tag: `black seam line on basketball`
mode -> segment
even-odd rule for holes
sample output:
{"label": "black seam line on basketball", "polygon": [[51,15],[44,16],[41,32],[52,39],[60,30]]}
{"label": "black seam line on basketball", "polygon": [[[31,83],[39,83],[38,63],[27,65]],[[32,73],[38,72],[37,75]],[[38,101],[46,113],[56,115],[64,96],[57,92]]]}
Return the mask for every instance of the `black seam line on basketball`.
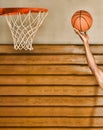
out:
{"label": "black seam line on basketball", "polygon": [[81,12],[76,12],[73,16],[73,17],[81,14],[79,13]]}
{"label": "black seam line on basketball", "polygon": [[72,17],[76,17],[71,19],[75,19],[74,20],[81,15],[79,13],[78,15],[76,14]]}
{"label": "black seam line on basketball", "polygon": [[82,15],[84,15],[92,18],[93,17],[89,14],[82,12]]}
{"label": "black seam line on basketball", "polygon": [[[73,24],[73,27],[76,27],[74,26],[76,21],[80,16],[80,13],[78,10],[78,14],[79,16],[76,17]],[[73,17],[77,15],[76,13],[74,16],[73,14]]]}
{"label": "black seam line on basketball", "polygon": [[[86,12],[85,13],[82,9],[81,11],[82,15],[90,16],[91,18],[91,15]],[[72,17],[79,15],[80,17],[80,11],[79,11],[75,13]]]}
{"label": "black seam line on basketball", "polygon": [[79,16],[75,19],[74,24],[74,28],[75,26],[76,20],[82,16],[80,16],[81,12],[81,9],[79,12],[78,10]]}
{"label": "black seam line on basketball", "polygon": [[81,17],[79,15],[75,20],[73,24],[73,27],[75,27],[76,20]]}
{"label": "black seam line on basketball", "polygon": [[83,15],[84,14],[90,15],[90,13],[89,12],[85,10],[80,10],[76,12],[79,13],[77,12],[81,11]]}
{"label": "black seam line on basketball", "polygon": [[82,32],[81,20],[82,15],[81,17],[81,15],[82,11],[80,9],[80,29]]}
{"label": "black seam line on basketball", "polygon": [[[80,14],[75,20],[74,26],[72,27],[75,27],[76,20],[79,18],[80,20],[81,18]],[[83,29],[80,28],[79,30],[81,31]],[[81,26],[81,21],[80,24]]]}
{"label": "black seam line on basketball", "polygon": [[74,16],[78,16],[77,17],[81,14],[76,14],[71,17],[73,18]]}
{"label": "black seam line on basketball", "polygon": [[90,27],[86,19],[87,18],[85,18],[82,16],[81,16],[86,22],[88,26],[88,30]]}
{"label": "black seam line on basketball", "polygon": [[85,19],[82,15],[81,18],[83,18],[86,22],[88,26],[88,30],[90,27],[86,19],[86,17]]}
{"label": "black seam line on basketball", "polygon": [[76,27],[74,26],[76,21],[80,16],[77,16],[79,17],[76,17],[73,23],[73,27]]}
{"label": "black seam line on basketball", "polygon": [[76,16],[76,18],[74,18],[74,20],[73,25],[75,21],[80,15],[81,14],[76,14],[72,16],[72,20],[74,16],[75,17]]}

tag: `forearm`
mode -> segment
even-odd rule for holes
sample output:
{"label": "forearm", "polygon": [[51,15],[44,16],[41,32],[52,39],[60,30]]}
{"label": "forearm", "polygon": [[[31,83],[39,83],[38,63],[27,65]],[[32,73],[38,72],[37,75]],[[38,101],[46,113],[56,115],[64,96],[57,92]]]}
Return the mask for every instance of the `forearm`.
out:
{"label": "forearm", "polygon": [[95,76],[98,82],[98,83],[101,87],[102,89],[103,87],[103,71],[102,70],[98,68],[93,55],[92,55],[88,42],[84,42],[85,49],[87,61],[88,63],[88,65],[92,72]]}
{"label": "forearm", "polygon": [[88,42],[84,42],[84,44],[86,55],[87,60],[89,68],[90,68],[93,74],[96,74],[98,69],[93,55],[90,49],[89,44]]}

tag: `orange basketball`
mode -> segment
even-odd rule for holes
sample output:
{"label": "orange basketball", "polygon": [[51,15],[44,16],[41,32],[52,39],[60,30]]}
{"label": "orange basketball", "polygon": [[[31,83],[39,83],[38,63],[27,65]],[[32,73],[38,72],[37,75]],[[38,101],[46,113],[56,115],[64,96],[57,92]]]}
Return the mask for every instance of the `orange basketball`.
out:
{"label": "orange basketball", "polygon": [[75,28],[80,31],[83,32],[87,32],[85,31],[89,30],[92,25],[93,21],[92,17],[90,13],[84,10],[80,10],[76,12],[75,12],[72,17],[71,19],[71,23],[73,27],[74,28]]}

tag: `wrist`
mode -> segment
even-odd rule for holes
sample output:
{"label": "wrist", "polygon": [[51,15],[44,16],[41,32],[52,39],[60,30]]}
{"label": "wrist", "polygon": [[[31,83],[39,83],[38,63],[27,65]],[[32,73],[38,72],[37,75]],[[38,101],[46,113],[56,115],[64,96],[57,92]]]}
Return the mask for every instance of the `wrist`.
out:
{"label": "wrist", "polygon": [[88,44],[88,41],[84,41],[84,44]]}

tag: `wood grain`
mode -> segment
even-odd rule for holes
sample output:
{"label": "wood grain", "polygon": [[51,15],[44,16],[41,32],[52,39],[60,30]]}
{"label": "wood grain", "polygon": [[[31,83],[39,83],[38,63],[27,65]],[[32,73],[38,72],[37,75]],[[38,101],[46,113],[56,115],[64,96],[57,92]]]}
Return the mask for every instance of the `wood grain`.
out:
{"label": "wood grain", "polygon": [[[46,97],[42,96],[33,96],[35,97],[31,96],[27,97],[27,96],[25,97],[21,96],[17,97],[19,96],[15,97],[16,96],[12,97],[7,96],[5,97],[0,97],[0,106],[93,106],[97,105],[102,106],[103,104],[103,97],[77,97],[69,96],[65,97],[57,96],[46,96],[48,97],[44,96]],[[95,101],[96,99],[96,103]]]}
{"label": "wood grain", "polygon": [[[64,44],[55,45],[51,44],[39,45],[34,45],[34,51],[16,51],[13,49],[13,45],[5,45],[1,44],[0,47],[0,130],[103,130],[103,90],[99,87],[95,78],[92,74],[87,64],[84,47],[83,45],[71,45],[67,44],[63,45]],[[97,63],[102,70],[103,68],[103,45],[91,45],[91,49],[95,57]]]}
{"label": "wood grain", "polygon": [[[0,117],[28,117],[26,116],[31,117],[44,117],[42,116],[46,117],[44,116],[49,117],[58,117],[56,116],[63,117],[79,117],[77,118],[82,117],[88,117],[88,118],[92,116],[93,118],[93,116],[96,117],[102,117],[103,115],[103,108],[101,107],[0,107]],[[93,113],[94,110],[94,115],[92,115]]]}
{"label": "wood grain", "polygon": [[[4,74],[9,75],[14,75],[12,74],[19,75],[17,74],[24,75],[35,75],[33,74],[38,75],[40,74],[45,75],[59,75],[57,74],[65,75],[69,75],[73,74],[78,75],[92,75],[92,74],[88,66],[74,65],[26,65],[28,66],[22,65],[0,65],[0,74],[3,75],[3,74],[6,75]],[[103,66],[100,66],[101,69],[103,69]]]}
{"label": "wood grain", "polygon": [[[24,54],[26,55],[0,55],[0,64],[15,64],[13,65],[17,64],[15,65],[20,64],[24,64],[26,65],[33,64],[31,65],[36,64],[77,64],[81,65],[79,64],[85,65],[87,64],[86,57],[85,55],[72,55],[74,54],[68,55],[62,55],[64,54],[60,55],[30,55],[26,54],[28,55]],[[97,65],[98,64],[103,64],[103,55],[96,55],[94,56],[96,60]]]}
{"label": "wood grain", "polygon": [[[66,95],[71,96],[69,95],[74,96],[98,96],[96,95],[102,96],[103,94],[103,90],[98,86],[56,86],[52,85],[54,86],[0,86],[0,95],[25,95],[23,96],[28,95],[53,95],[55,96],[60,95],[64,96]],[[96,92],[97,90],[97,94]]]}
{"label": "wood grain", "polygon": [[7,117],[9,118],[0,118],[0,127],[10,127],[12,126],[17,127],[21,126],[22,127],[71,127],[69,126],[74,127],[90,127],[91,125],[97,127],[98,127],[102,126],[103,128],[103,118],[98,117],[100,118],[58,118],[60,117],[53,118],[47,117],[49,118],[45,117],[47,118],[42,117],[44,118],[36,118],[38,117],[34,118],[11,118]]}
{"label": "wood grain", "polygon": [[[20,50],[15,51],[12,44],[8,44],[4,45],[5,44],[0,44],[0,53],[3,54],[9,54],[13,53],[11,54],[16,54],[20,53],[20,54],[24,53],[24,54],[28,53],[32,54],[30,53],[35,54],[57,54],[55,53],[59,54],[63,53],[64,54],[85,54],[84,47],[84,46],[80,44],[76,45],[71,44],[67,43],[69,44],[37,44],[33,45],[34,50],[30,51],[18,51]],[[98,45],[94,44],[96,45],[91,44],[90,47],[94,55],[95,54],[103,54],[103,45],[101,44],[96,44]]]}
{"label": "wood grain", "polygon": [[94,76],[0,76],[0,84],[3,85],[51,85],[49,84],[54,85],[97,85],[97,82]]}

